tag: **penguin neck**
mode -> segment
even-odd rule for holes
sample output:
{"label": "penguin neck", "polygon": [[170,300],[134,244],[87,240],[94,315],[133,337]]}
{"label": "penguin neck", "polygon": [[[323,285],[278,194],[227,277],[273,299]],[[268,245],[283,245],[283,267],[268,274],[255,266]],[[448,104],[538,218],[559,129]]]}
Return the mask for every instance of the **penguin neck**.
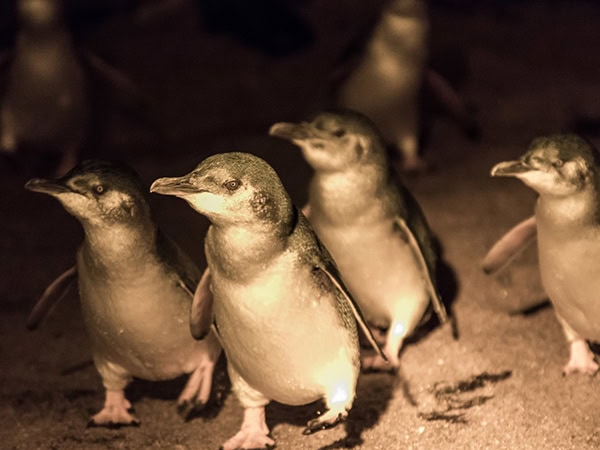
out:
{"label": "penguin neck", "polygon": [[551,226],[555,231],[563,230],[568,234],[572,234],[575,227],[585,227],[596,226],[600,224],[598,197],[596,189],[590,187],[573,194],[566,196],[553,196],[545,194],[538,197],[536,208],[536,215],[540,226]]}
{"label": "penguin neck", "polygon": [[96,264],[114,269],[123,270],[141,266],[135,262],[147,257],[154,249],[157,231],[156,227],[150,219],[139,223],[116,223],[109,226],[89,223],[83,223],[85,235],[84,247],[87,255]]}
{"label": "penguin neck", "polygon": [[389,181],[386,168],[375,165],[361,165],[360,167],[334,172],[315,172],[310,184],[309,192],[311,211],[331,223],[339,223],[347,224],[353,220],[360,220],[365,217],[377,213],[378,202],[374,202],[374,199],[380,199]]}
{"label": "penguin neck", "polygon": [[385,8],[370,43],[371,51],[380,53],[384,55],[405,56],[406,49],[420,49],[423,51],[411,54],[412,58],[425,58],[426,48],[425,44],[429,28],[426,6],[422,0],[391,0]]}
{"label": "penguin neck", "polygon": [[206,255],[211,269],[232,280],[243,280],[251,278],[263,270],[267,263],[285,251],[287,244],[287,238],[281,228],[272,223],[258,222],[258,223],[235,225],[224,225],[212,224],[209,228],[205,242]]}

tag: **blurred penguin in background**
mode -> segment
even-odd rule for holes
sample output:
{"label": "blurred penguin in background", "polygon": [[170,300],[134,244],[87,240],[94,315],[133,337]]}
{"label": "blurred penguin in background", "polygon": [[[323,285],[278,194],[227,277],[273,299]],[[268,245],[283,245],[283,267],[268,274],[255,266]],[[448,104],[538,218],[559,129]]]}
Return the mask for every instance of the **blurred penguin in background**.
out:
{"label": "blurred penguin in background", "polygon": [[335,92],[337,105],[357,111],[369,117],[376,125],[392,150],[392,157],[399,161],[402,170],[408,172],[421,172],[428,168],[426,161],[420,156],[419,143],[421,124],[421,91],[424,86],[433,91],[445,110],[449,112],[470,135],[478,135],[478,127],[464,102],[440,74],[428,68],[429,48],[429,22],[425,0],[389,0],[384,7],[380,18],[366,44],[360,61]]}
{"label": "blurred penguin in background", "polygon": [[[50,173],[57,176],[65,174],[76,164],[79,152],[89,135],[93,119],[92,110],[94,99],[101,98],[97,92],[108,88],[119,91],[121,97],[125,94],[128,109],[141,111],[145,104],[134,85],[123,75],[96,56],[76,46],[64,19],[62,0],[16,0],[17,32],[13,49],[0,56],[0,67],[2,78],[0,85],[0,154],[35,173]],[[91,89],[90,83],[102,84]]]}

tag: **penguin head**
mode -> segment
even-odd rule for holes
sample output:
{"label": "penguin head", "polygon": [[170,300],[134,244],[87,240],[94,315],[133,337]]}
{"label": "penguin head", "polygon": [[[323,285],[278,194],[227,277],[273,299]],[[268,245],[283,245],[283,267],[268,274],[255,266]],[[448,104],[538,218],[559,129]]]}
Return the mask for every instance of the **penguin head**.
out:
{"label": "penguin head", "polygon": [[51,195],[59,200],[67,211],[82,222],[98,225],[108,225],[116,223],[130,223],[148,219],[150,215],[149,209],[139,177],[132,169],[120,163],[95,160],[89,160],[78,165],[63,177],[55,180],[36,178],[32,179],[25,184],[26,189]]}
{"label": "penguin head", "polygon": [[506,176],[519,178],[527,185],[542,195],[565,196],[578,192],[590,186],[595,186],[597,169],[600,159],[600,154],[588,141],[574,134],[542,136],[533,140],[528,150],[519,160],[502,162],[493,167],[491,172],[491,176]]}
{"label": "penguin head", "polygon": [[306,160],[316,171],[331,172],[340,171],[353,167],[358,164],[373,163],[385,164],[384,143],[378,131],[371,121],[361,114],[348,110],[326,111],[319,113],[310,121],[298,123],[276,123],[269,130],[270,135],[288,139],[300,147]]}
{"label": "penguin head", "polygon": [[191,172],[181,177],[156,179],[150,188],[151,192],[167,195],[173,195],[184,199],[197,211],[207,216],[212,223],[219,225],[260,223],[287,224],[293,212],[292,202],[274,169],[262,159],[250,154],[233,152],[213,155],[204,160]]}
{"label": "penguin head", "polygon": [[36,29],[42,29],[48,26],[53,28],[56,24],[61,24],[63,19],[63,13],[62,2],[59,0],[17,0],[17,7],[18,16],[21,26]]}

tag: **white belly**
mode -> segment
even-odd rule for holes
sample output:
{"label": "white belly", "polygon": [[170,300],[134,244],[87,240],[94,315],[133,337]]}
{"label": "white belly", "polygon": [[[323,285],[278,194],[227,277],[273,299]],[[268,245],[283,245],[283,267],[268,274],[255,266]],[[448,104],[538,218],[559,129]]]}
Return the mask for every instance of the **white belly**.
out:
{"label": "white belly", "polygon": [[425,281],[413,252],[408,243],[403,241],[400,235],[393,231],[392,221],[364,226],[351,226],[333,227],[324,225],[317,220],[311,219],[314,228],[333,256],[345,281],[368,320],[379,326],[388,326],[392,320],[403,317],[410,321],[410,317],[417,316],[417,321],[421,318],[428,303],[428,295]]}
{"label": "white belly", "polygon": [[149,265],[140,268],[137,274],[123,274],[103,279],[90,272],[89,267],[78,261],[79,286],[83,317],[90,339],[94,356],[121,366],[133,376],[148,380],[169,379],[191,372],[202,358],[209,344],[205,341],[194,341],[189,330],[189,310],[192,298],[180,287],[157,265]]}
{"label": "white belly", "polygon": [[300,266],[290,253],[281,256],[252,281],[245,285],[234,283],[213,272],[212,287],[215,298],[215,315],[219,334],[229,362],[248,384],[268,398],[287,404],[305,404],[326,396],[335,384],[341,382],[345,385],[354,386],[358,371],[358,350],[355,325],[343,325],[332,294],[316,285],[307,265]]}
{"label": "white belly", "polygon": [[566,242],[556,242],[547,240],[543,232],[538,233],[540,271],[543,285],[558,314],[582,337],[594,341],[600,341],[600,241],[595,245],[590,245],[590,240],[580,240],[570,239]]}

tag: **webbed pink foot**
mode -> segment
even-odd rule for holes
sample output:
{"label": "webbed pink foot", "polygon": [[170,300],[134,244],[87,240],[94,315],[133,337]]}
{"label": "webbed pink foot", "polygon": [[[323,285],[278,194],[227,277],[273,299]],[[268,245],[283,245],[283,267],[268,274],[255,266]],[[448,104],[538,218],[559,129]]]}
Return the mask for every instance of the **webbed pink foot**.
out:
{"label": "webbed pink foot", "polygon": [[213,373],[215,364],[212,360],[208,360],[198,366],[190,376],[177,402],[177,409],[180,416],[186,419],[194,412],[202,409],[209,400],[211,389]]}
{"label": "webbed pink foot", "polygon": [[129,426],[139,426],[140,422],[136,416],[129,412],[131,408],[131,403],[125,398],[123,390],[113,391],[107,389],[104,406],[102,410],[91,418],[87,426],[104,426],[108,427]]}
{"label": "webbed pink foot", "polygon": [[576,372],[586,373],[593,376],[598,370],[600,366],[595,360],[595,354],[590,350],[586,341],[582,339],[575,339],[570,344],[570,359],[563,369],[563,375],[566,376]]}
{"label": "webbed pink foot", "polygon": [[268,436],[269,432],[265,419],[265,412],[264,407],[245,408],[243,422],[240,431],[235,435],[224,443],[221,450],[262,449],[267,449],[274,448],[275,444],[274,440]]}

